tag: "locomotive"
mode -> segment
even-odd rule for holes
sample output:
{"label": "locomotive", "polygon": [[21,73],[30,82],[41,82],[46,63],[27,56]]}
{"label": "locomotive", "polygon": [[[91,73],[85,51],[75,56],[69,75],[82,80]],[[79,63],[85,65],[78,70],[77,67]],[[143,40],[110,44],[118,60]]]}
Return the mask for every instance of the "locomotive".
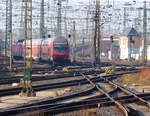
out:
{"label": "locomotive", "polygon": [[[32,56],[33,60],[48,61],[49,63],[60,62],[70,62],[69,58],[70,52],[69,48],[69,44],[68,40],[63,37],[59,37],[55,38],[39,39],[33,39],[32,42]],[[23,58],[24,54],[24,48],[25,42],[23,41],[18,41],[13,45],[12,50],[14,59],[18,59]],[[29,56],[29,51],[28,46],[30,45],[30,41],[26,41],[26,47],[27,45],[26,49],[27,47],[26,54],[28,58]]]}

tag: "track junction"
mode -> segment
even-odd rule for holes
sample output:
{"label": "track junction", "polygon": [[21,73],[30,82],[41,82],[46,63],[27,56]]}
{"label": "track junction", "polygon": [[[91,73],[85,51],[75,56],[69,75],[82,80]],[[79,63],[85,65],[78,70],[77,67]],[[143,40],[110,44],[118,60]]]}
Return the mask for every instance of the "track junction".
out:
{"label": "track junction", "polygon": [[[98,67],[93,69],[94,68],[88,67],[75,67],[70,70],[64,71],[58,70],[54,73],[49,75],[48,73],[45,78],[45,76],[33,76],[33,84],[39,81],[44,84],[41,84],[33,85],[33,89],[36,91],[48,90],[68,87],[79,86],[83,86],[86,88],[76,91],[70,92],[64,95],[57,96],[56,98],[47,98],[43,100],[39,100],[35,102],[34,101],[9,108],[5,108],[0,110],[0,115],[23,115],[35,114],[39,113],[43,115],[57,115],[57,114],[69,112],[78,110],[83,109],[97,108],[104,107],[115,106],[115,110],[120,114],[126,116],[135,114],[137,115],[139,114],[137,110],[130,106],[129,104],[133,103],[137,103],[141,105],[144,105],[149,112],[150,110],[150,103],[146,100],[150,100],[150,94],[148,93],[137,93],[121,85],[114,82],[115,79],[118,78],[123,75],[128,74],[136,73],[140,71],[140,68],[138,68],[119,66],[121,67],[116,67],[115,72],[114,74],[106,74],[104,69],[107,67],[102,68]],[[5,96],[18,94],[21,90],[21,87],[9,87],[4,89],[0,89],[0,97]],[[13,77],[13,79],[10,77],[3,77],[4,80],[2,84],[6,85],[11,83],[12,82],[19,82],[19,81],[21,77]],[[56,80],[55,82],[49,83],[48,80],[52,81]],[[47,81],[47,84],[42,82]],[[68,77],[70,79],[72,79],[67,81]],[[57,81],[60,79],[60,82]]]}

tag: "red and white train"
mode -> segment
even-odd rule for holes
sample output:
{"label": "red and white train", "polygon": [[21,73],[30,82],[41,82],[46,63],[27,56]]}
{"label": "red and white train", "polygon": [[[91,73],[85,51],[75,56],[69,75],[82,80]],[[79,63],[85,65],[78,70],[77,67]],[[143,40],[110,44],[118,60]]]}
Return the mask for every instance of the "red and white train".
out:
{"label": "red and white train", "polygon": [[[70,62],[70,57],[69,59],[70,53],[69,44],[68,40],[63,37],[60,37],[58,38],[39,39],[33,39],[32,42],[32,56],[33,60],[41,60],[51,62]],[[18,41],[13,45],[12,50],[14,59],[18,59],[23,58],[24,54],[24,45],[25,45],[24,41]],[[27,48],[26,53],[26,55],[29,56],[29,51]],[[26,44],[28,46],[30,45],[29,41],[27,41]]]}

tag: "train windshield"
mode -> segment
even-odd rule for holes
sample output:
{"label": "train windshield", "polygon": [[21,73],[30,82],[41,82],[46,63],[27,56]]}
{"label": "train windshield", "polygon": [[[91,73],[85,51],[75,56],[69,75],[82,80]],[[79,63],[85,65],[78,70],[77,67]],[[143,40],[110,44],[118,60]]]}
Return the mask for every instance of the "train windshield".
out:
{"label": "train windshield", "polygon": [[66,41],[60,41],[56,40],[55,42],[54,40],[54,51],[57,53],[63,53],[68,52],[68,42]]}
{"label": "train windshield", "polygon": [[54,47],[54,51],[57,53],[64,53],[68,51],[68,48],[66,47],[60,47],[56,46],[58,47]]}

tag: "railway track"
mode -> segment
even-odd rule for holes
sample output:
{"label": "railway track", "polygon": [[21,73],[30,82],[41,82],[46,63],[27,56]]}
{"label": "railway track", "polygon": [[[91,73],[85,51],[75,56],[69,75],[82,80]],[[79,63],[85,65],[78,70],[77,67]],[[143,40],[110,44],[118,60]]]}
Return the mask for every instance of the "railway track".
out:
{"label": "railway track", "polygon": [[119,102],[117,101],[113,98],[104,90],[102,88],[100,85],[96,84],[87,76],[83,75],[88,81],[91,85],[96,87],[98,91],[104,94],[111,102],[115,104],[116,108],[117,108],[121,111],[124,116],[128,116],[128,112],[124,106]]}
{"label": "railway track", "polygon": [[[33,104],[29,104],[21,107],[11,108],[13,109],[0,110],[0,116],[8,115],[6,116],[17,114],[15,115],[19,114],[28,113],[26,112],[32,111],[34,114],[36,110],[37,110],[45,115],[54,115],[56,114],[68,112],[81,109],[85,109],[101,107],[110,106],[114,105],[114,101],[113,103],[109,98],[107,98],[102,95],[98,97],[100,98],[91,98],[83,100],[78,102],[66,103],[56,103],[57,99],[58,101],[58,102],[65,99],[70,96],[66,96],[66,98],[65,97],[57,98],[49,100],[46,100],[42,102]],[[132,102],[130,101],[135,102],[138,100],[134,98],[134,97],[130,95],[125,95],[127,96],[118,97],[114,97],[113,99],[119,102],[130,103]],[[147,98],[148,100],[150,96],[150,92],[149,94],[138,94],[136,95],[146,100]],[[79,94],[81,94],[80,92]]]}
{"label": "railway track", "polygon": [[106,78],[105,79],[102,77],[104,80],[113,86],[116,86],[125,93],[131,95],[137,99],[138,99],[138,101],[145,105],[149,108],[150,108],[150,102],[147,101],[137,96],[136,93],[127,88],[123,87],[123,86],[116,83]]}
{"label": "railway track", "polygon": [[[73,86],[80,85],[88,84],[88,82],[85,78],[81,78],[83,79],[74,80],[63,82],[56,83],[46,84],[37,85],[33,86],[33,88],[35,91],[39,91],[43,90],[52,89],[61,88]],[[14,87],[12,88],[0,89],[0,97],[4,96],[13,95],[17,94],[21,91],[22,87]],[[115,79],[119,76],[126,74],[138,72],[136,71],[129,71],[131,72],[126,72],[115,74],[102,76],[105,78],[107,78],[111,76],[111,79]],[[101,78],[98,77],[100,76],[96,76],[92,78],[93,83],[94,82],[99,82],[104,80]]]}
{"label": "railway track", "polygon": [[[147,107],[150,112],[150,102],[147,101],[143,98],[138,96],[137,93],[136,93],[133,91],[129,89],[124,87],[121,85],[114,82],[113,81],[112,79],[111,81],[111,77],[107,78],[103,77],[99,77],[102,78],[104,82],[109,84],[115,88],[117,88],[121,91],[119,92],[124,92],[122,93],[132,96],[133,98],[133,99],[129,101],[132,102],[132,100],[135,101],[133,100],[137,100],[138,104],[141,103],[141,105],[143,105]],[[124,110],[129,109],[126,111],[130,110],[135,112],[133,113],[137,112],[133,109],[135,108],[132,108],[127,105],[123,105],[125,104],[121,105],[123,106],[122,109],[123,107],[122,111],[125,111],[124,114],[127,115],[127,112]],[[104,93],[105,93],[107,97],[113,97],[113,95],[111,94],[107,94],[107,93],[100,85],[102,84],[97,84],[98,88],[99,86],[99,90],[100,90]],[[90,76],[86,76],[82,75],[92,84],[94,84],[88,77]],[[119,103],[124,103],[123,101]],[[116,102],[114,101],[113,101],[114,103]],[[148,99],[150,99],[149,97]],[[126,108],[123,108],[124,107]]]}
{"label": "railway track", "polygon": [[[64,67],[69,67],[71,69],[75,69],[75,68],[79,69],[86,68],[93,68],[93,64],[88,62],[86,63],[81,62],[73,63],[66,65],[61,65],[63,66],[58,65],[52,66],[53,65],[48,65],[43,63],[35,62],[33,62],[33,67],[34,65],[32,72],[33,70],[33,73],[41,72],[42,73],[49,71],[54,71],[55,69],[60,70]],[[24,70],[24,64],[22,63],[15,63],[13,66],[13,71],[16,72],[23,72]],[[103,62],[101,63],[96,67],[103,67],[110,66],[114,63],[107,62]],[[131,67],[130,65],[120,64],[113,64],[120,67],[124,66],[127,67]],[[48,66],[43,66],[43,65],[47,65]]]}
{"label": "railway track", "polygon": [[[41,81],[54,79],[67,78],[67,77],[70,78],[76,76],[80,76],[80,72],[81,73],[88,75],[95,73],[98,74],[105,72],[105,69],[96,69],[95,71],[95,68],[91,68],[89,69],[89,67],[85,67],[88,68],[88,70],[86,69],[81,69],[84,67],[75,67],[80,69],[76,70],[70,70],[66,72],[62,71],[55,71],[53,75],[51,72],[46,71],[46,73],[38,76],[39,75],[33,76],[32,77],[32,81]],[[21,78],[23,78],[23,76],[2,76],[4,77],[0,77],[0,82],[1,86],[2,84],[6,84],[19,83]],[[135,70],[139,71],[139,70],[134,68],[134,70],[132,67],[124,68],[120,67],[115,69],[117,71],[128,71],[133,70],[137,71]]]}
{"label": "railway track", "polygon": [[[40,75],[32,76],[32,81],[39,81],[50,80],[55,79],[66,78],[70,78],[76,76],[80,76],[80,74],[81,72],[85,74],[91,74],[95,73],[99,74],[105,72],[102,70],[96,70],[98,71],[90,70],[81,70],[79,71],[72,71],[64,72],[62,71],[58,72],[54,72],[57,74],[44,74]],[[0,77],[0,84],[7,84],[18,83],[21,81],[19,80],[23,78],[23,76],[10,76],[8,77]]]}
{"label": "railway track", "polygon": [[[135,96],[129,95],[121,97],[116,97],[110,98],[112,97],[108,95],[114,93],[119,90],[118,89],[116,86],[115,89],[112,91],[107,93],[107,96],[105,93],[105,92],[101,90],[102,95],[98,95],[97,97],[88,98],[85,100],[83,100],[78,102],[68,103],[57,103],[56,105],[56,101],[58,102],[64,100],[68,98],[73,98],[71,97],[75,95],[71,95],[63,97],[57,98],[54,100],[49,100],[41,101],[37,103],[33,103],[25,105],[24,106],[13,109],[0,111],[1,112],[0,114],[7,114],[20,113],[20,111],[21,111],[25,112],[30,110],[37,109],[41,112],[45,114],[53,114],[62,113],[66,111],[70,111],[75,110],[82,108],[87,108],[96,107],[100,105],[105,106],[113,105],[115,100],[115,104],[121,108],[124,113],[124,115],[128,115],[129,109],[129,107],[127,111],[126,108],[124,108],[122,109],[123,106],[120,106],[118,101],[123,101],[125,102],[137,100],[133,97]],[[95,87],[97,91],[98,90],[100,89],[99,86],[95,85],[94,83],[100,82],[93,79],[95,78],[90,78],[90,80],[84,78],[88,84],[89,82],[93,85],[92,89],[95,90]],[[109,80],[115,78],[120,75],[120,74],[118,75],[112,75],[102,76],[103,78],[95,77],[97,79],[102,79],[102,81],[104,81],[103,77],[104,78],[108,78]],[[147,99],[150,95],[150,94],[140,94],[136,96],[139,96],[143,98],[143,99]],[[82,94],[82,95],[86,95],[85,94],[79,93],[80,94],[75,94],[78,96]],[[85,92],[86,94],[89,92]],[[106,96],[109,97],[107,99]],[[85,75],[84,76],[85,78]]]}

